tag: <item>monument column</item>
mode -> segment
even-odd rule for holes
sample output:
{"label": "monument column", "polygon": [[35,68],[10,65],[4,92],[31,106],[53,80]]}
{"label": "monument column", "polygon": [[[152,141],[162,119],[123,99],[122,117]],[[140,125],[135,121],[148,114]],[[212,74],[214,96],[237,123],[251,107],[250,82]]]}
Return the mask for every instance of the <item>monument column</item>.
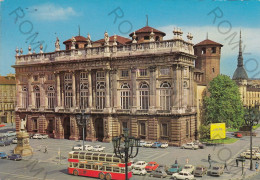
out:
{"label": "monument column", "polygon": [[91,70],[88,70],[88,94],[89,92],[88,96],[88,100],[89,108],[92,108],[93,104],[92,106],[92,83]]}

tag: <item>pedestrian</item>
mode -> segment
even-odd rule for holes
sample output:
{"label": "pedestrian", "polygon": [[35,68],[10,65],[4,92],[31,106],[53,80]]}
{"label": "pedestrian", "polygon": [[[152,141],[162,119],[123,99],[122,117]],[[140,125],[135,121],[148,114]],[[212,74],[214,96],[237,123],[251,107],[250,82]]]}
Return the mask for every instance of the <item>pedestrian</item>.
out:
{"label": "pedestrian", "polygon": [[208,158],[208,163],[211,159],[211,155],[209,153]]}
{"label": "pedestrian", "polygon": [[209,170],[211,167],[211,160],[209,160]]}
{"label": "pedestrian", "polygon": [[176,157],[175,164],[178,164],[177,159]]}
{"label": "pedestrian", "polygon": [[48,153],[47,150],[47,146],[45,146],[45,150],[44,153]]}
{"label": "pedestrian", "polygon": [[228,172],[227,164],[225,160],[224,169],[226,169]]}
{"label": "pedestrian", "polygon": [[236,159],[236,165],[238,168],[238,159]]}
{"label": "pedestrian", "polygon": [[258,169],[259,165],[257,161],[255,163],[255,170],[258,171]]}

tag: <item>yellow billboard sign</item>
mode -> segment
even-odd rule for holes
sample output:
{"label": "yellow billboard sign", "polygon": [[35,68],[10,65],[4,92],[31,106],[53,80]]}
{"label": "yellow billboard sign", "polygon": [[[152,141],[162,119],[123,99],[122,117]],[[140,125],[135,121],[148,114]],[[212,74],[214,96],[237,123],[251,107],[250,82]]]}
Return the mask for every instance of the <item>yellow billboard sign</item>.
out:
{"label": "yellow billboard sign", "polygon": [[210,125],[210,138],[211,140],[216,139],[222,139],[226,138],[226,130],[225,123],[214,123]]}

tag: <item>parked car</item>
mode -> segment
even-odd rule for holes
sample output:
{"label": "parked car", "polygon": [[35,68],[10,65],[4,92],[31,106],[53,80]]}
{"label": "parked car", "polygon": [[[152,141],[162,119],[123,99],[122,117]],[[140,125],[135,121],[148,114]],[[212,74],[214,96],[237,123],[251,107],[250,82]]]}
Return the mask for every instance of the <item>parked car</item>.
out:
{"label": "parked car", "polygon": [[207,146],[206,145],[198,141],[194,142],[195,145],[198,145],[199,149],[203,149]]}
{"label": "parked car", "polygon": [[17,161],[18,160],[22,160],[22,158],[20,154],[11,154],[13,155],[8,155],[8,159]]}
{"label": "parked car", "polygon": [[194,170],[195,169],[193,165],[187,164],[183,167],[182,172],[187,172],[192,174]]}
{"label": "parked car", "polygon": [[7,159],[18,161],[22,160],[22,156],[19,154],[13,154],[9,156],[8,155]]}
{"label": "parked car", "polygon": [[42,135],[40,134],[34,134],[32,138],[35,139],[42,139]]}
{"label": "parked car", "polygon": [[156,170],[151,172],[150,175],[152,177],[156,177],[163,178],[167,177],[167,173],[162,169],[156,169]]}
{"label": "parked car", "polygon": [[[259,160],[260,158],[260,153],[254,152],[252,152],[252,159],[254,159]],[[251,152],[246,152],[244,157],[247,159],[250,159],[251,157]]]}
{"label": "parked car", "polygon": [[16,136],[16,132],[14,131],[6,131],[8,132],[4,133],[4,136],[11,137],[12,136]]}
{"label": "parked car", "polygon": [[161,146],[161,143],[159,142],[154,142],[152,146],[152,148],[157,148]]}
{"label": "parked car", "polygon": [[92,149],[92,151],[97,152],[103,152],[105,148],[106,147],[102,147],[101,145],[95,145]]}
{"label": "parked car", "polygon": [[167,148],[168,147],[168,143],[166,142],[167,143],[162,143],[160,147],[163,148]]}
{"label": "parked car", "polygon": [[182,171],[182,167],[178,164],[175,164],[171,165],[171,167],[167,170],[167,174],[172,175],[173,173],[177,173],[181,171]]}
{"label": "parked car", "polygon": [[74,146],[73,145],[73,150],[83,150],[83,146],[79,144]]}
{"label": "parked car", "polygon": [[145,161],[137,161],[133,166],[133,168],[140,167],[141,168],[145,168],[147,164]]}
{"label": "parked car", "polygon": [[241,133],[239,132],[234,132],[234,136],[238,138],[242,138],[243,137]]}
{"label": "parked car", "polygon": [[260,148],[258,147],[252,147],[252,151],[253,150],[256,152],[260,152]]}
{"label": "parked car", "polygon": [[191,173],[180,171],[182,172],[172,174],[172,178],[175,180],[179,179],[182,180],[190,180],[194,179],[194,175],[191,174]]}
{"label": "parked car", "polygon": [[145,169],[148,173],[149,172],[156,170],[159,165],[158,163],[153,161],[154,162],[150,162],[146,165]]}
{"label": "parked car", "polygon": [[6,153],[4,152],[0,152],[0,157],[1,159],[6,158],[8,157]]}
{"label": "parked car", "polygon": [[49,138],[48,134],[41,134],[41,138],[44,139],[48,139]]}
{"label": "parked car", "polygon": [[146,147],[152,147],[153,143],[152,142],[148,142],[143,146]]}
{"label": "parked car", "polygon": [[13,144],[17,144],[17,140],[18,142],[17,138],[13,138],[12,141]]}
{"label": "parked car", "polygon": [[198,165],[198,167],[197,165],[194,171],[194,176],[198,176],[202,177],[202,176],[207,174],[207,167],[206,167],[202,165]]}
{"label": "parked car", "polygon": [[146,175],[147,173],[147,171],[143,168],[137,167],[132,169],[132,173],[135,175]]}
{"label": "parked car", "polygon": [[146,143],[145,141],[140,141],[140,147],[144,147]]}
{"label": "parked car", "polygon": [[12,144],[12,141],[7,139],[9,138],[7,136],[5,137],[1,137],[0,140],[0,146],[6,146]]}
{"label": "parked car", "polygon": [[182,149],[191,149],[195,150],[199,148],[200,147],[196,144],[192,143],[188,143],[181,146]]}
{"label": "parked car", "polygon": [[210,175],[215,176],[219,176],[223,174],[224,172],[224,165],[222,164],[216,164],[218,165],[214,165],[212,168],[212,170],[210,170]]}
{"label": "parked car", "polygon": [[167,174],[168,169],[169,168],[165,165],[160,164],[157,168],[159,169],[163,169]]}
{"label": "parked car", "polygon": [[33,133],[29,133],[29,138],[32,139],[34,135]]}
{"label": "parked car", "polygon": [[[246,150],[248,151],[245,151],[241,153],[240,152],[240,156],[245,158],[246,154],[246,153],[250,153],[251,151],[250,150]],[[256,153],[255,150],[253,150],[252,148],[252,153]]]}

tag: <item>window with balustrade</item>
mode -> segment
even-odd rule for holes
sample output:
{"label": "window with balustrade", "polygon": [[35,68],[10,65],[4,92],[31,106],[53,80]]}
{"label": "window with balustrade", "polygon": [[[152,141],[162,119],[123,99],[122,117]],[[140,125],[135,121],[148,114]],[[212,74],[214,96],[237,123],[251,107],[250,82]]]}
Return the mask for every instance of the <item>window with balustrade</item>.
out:
{"label": "window with balustrade", "polygon": [[139,89],[140,87],[140,109],[144,110],[148,110],[149,108],[149,86],[146,82],[142,82],[144,83],[141,83]]}
{"label": "window with balustrade", "polygon": [[86,109],[88,106],[88,73],[86,72],[81,72],[80,75],[80,109]]}
{"label": "window with balustrade", "polygon": [[105,107],[105,82],[97,82],[97,93],[96,91],[97,95],[96,108],[99,109],[104,109]]}
{"label": "window with balustrade", "polygon": [[121,93],[120,91],[121,97],[121,109],[130,109],[130,87],[128,83],[125,83],[121,85]]}
{"label": "window with balustrade", "polygon": [[54,86],[49,86],[47,90],[48,105],[49,110],[50,109],[54,109],[54,108],[56,104],[55,91]]}
{"label": "window with balustrade", "polygon": [[147,76],[148,74],[147,69],[139,69],[139,76],[143,77],[141,76]]}
{"label": "window with balustrade", "polygon": [[170,110],[171,104],[171,87],[170,83],[166,82],[163,82],[160,86],[160,109],[163,110]]}
{"label": "window with balustrade", "polygon": [[64,78],[64,97],[65,101],[64,104],[66,108],[69,108],[73,106],[72,100],[73,96],[72,87],[72,73],[65,73]]}
{"label": "window with balustrade", "polygon": [[40,104],[41,106],[40,101],[40,90],[39,86],[34,86],[34,90],[35,100],[35,108],[38,108],[36,109],[40,108]]}
{"label": "window with balustrade", "polygon": [[27,108],[29,104],[28,92],[28,88],[25,86],[22,87],[21,98],[21,102],[22,100],[21,104],[22,108]]}

